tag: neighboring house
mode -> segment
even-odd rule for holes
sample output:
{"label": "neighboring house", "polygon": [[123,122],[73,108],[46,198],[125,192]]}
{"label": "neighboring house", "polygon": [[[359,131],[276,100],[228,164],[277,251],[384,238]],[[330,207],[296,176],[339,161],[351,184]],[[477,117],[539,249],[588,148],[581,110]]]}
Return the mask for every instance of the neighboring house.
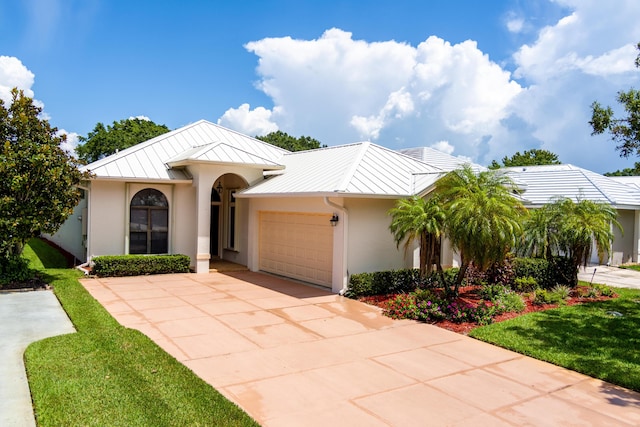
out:
{"label": "neighboring house", "polygon": [[[368,142],[364,142],[293,153],[206,121],[199,121],[129,148],[85,166],[95,176],[82,186],[83,198],[75,212],[51,239],[84,262],[99,255],[181,253],[190,256],[193,271],[208,274],[211,260],[221,259],[245,265],[252,271],[265,271],[340,291],[346,287],[349,274],[419,266],[417,243],[407,252],[397,247],[388,228],[391,220],[388,212],[398,199],[416,195],[426,196],[441,175],[468,162],[429,148],[408,149],[401,153]],[[532,207],[541,206],[554,196],[581,197],[609,202],[618,209],[625,235],[616,234],[612,263],[638,261],[640,190],[595,173],[568,165],[503,169],[525,189],[523,196]],[[445,240],[441,259],[444,266],[457,265],[457,257]],[[483,166],[471,164],[475,170],[484,170]]]}
{"label": "neighboring house", "polygon": [[250,270],[270,272],[341,291],[352,273],[410,267],[414,265],[414,253],[398,249],[389,230],[390,218],[387,213],[397,199],[420,193],[435,181],[444,170],[392,150],[366,142],[293,153],[205,121],[199,121],[116,153],[84,167],[95,175],[84,185],[85,197],[76,212],[52,239],[84,261],[100,255],[166,253],[182,253],[191,257],[193,269],[198,273],[208,273],[211,260],[222,259],[246,265]]}
{"label": "neighboring house", "polygon": [[[575,201],[582,199],[608,203],[618,211],[618,219],[623,229],[622,234],[617,228],[613,227],[615,237],[609,256],[608,264],[617,265],[629,262],[638,262],[640,250],[640,188],[633,184],[632,179],[620,179],[621,177],[607,177],[591,171],[568,164],[559,165],[531,166],[502,168],[516,183],[523,191],[522,196],[526,201],[528,207],[534,208],[539,207],[559,197],[568,197]],[[591,263],[599,263],[597,251],[593,251]]]}

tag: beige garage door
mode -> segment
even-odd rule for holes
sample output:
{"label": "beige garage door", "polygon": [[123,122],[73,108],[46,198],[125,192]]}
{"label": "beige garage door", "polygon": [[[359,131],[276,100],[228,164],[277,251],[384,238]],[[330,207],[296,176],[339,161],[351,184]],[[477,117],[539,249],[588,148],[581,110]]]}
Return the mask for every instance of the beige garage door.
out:
{"label": "beige garage door", "polygon": [[259,265],[261,270],[324,286],[331,287],[332,274],[333,242],[333,230],[329,221],[332,215],[322,214],[315,214],[261,211],[260,216],[260,246]]}

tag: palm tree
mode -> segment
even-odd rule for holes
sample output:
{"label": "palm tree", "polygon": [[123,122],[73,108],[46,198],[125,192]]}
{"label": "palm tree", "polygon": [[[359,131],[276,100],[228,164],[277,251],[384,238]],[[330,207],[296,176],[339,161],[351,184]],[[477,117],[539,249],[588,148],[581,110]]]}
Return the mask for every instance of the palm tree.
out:
{"label": "palm tree", "polygon": [[523,233],[522,240],[517,252],[522,255],[538,258],[550,259],[553,255],[553,251],[559,247],[558,232],[555,225],[557,221],[559,213],[545,205],[543,207],[531,210],[528,217],[523,223]]}
{"label": "palm tree", "polygon": [[397,246],[404,241],[406,251],[414,240],[419,240],[420,246],[420,274],[422,278],[433,272],[434,263],[439,272],[442,272],[440,261],[440,242],[444,221],[444,212],[437,198],[424,199],[417,196],[413,196],[407,199],[398,200],[395,207],[388,212],[392,217],[390,228]]}
{"label": "palm tree", "polygon": [[472,261],[479,270],[484,271],[492,265],[503,261],[510,250],[515,246],[522,231],[521,221],[528,212],[515,195],[518,189],[511,179],[505,175],[496,171],[484,171],[476,174],[468,164],[460,169],[449,172],[436,183],[436,192],[442,201],[446,216],[446,234],[461,258],[461,264],[453,292],[457,294],[467,269]]}
{"label": "palm tree", "polygon": [[[592,249],[595,244],[601,263],[605,255],[609,253],[614,236],[612,226],[616,227],[622,232],[622,227],[618,221],[616,210],[607,204],[583,199],[576,202],[569,198],[559,198],[540,209],[540,215],[546,215],[546,223],[543,227],[542,221],[536,222],[531,221],[525,224],[524,245],[527,254],[540,255],[547,259],[553,256],[563,256],[569,259],[573,267],[572,276],[569,280],[574,287],[577,283],[577,276],[580,265],[586,266],[592,256]],[[544,246],[547,248],[544,252],[534,251],[533,248],[540,248]]]}

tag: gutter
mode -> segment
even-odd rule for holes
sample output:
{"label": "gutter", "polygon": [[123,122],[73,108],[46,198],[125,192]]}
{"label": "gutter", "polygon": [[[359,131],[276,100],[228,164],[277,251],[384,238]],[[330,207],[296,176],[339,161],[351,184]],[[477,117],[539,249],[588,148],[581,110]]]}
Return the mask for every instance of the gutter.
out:
{"label": "gutter", "polygon": [[348,210],[344,207],[339,205],[334,202],[330,201],[328,195],[323,198],[325,204],[330,207],[336,209],[342,213],[343,240],[342,261],[342,289],[338,293],[343,296],[346,291],[348,284],[348,263],[347,265],[348,257]]}

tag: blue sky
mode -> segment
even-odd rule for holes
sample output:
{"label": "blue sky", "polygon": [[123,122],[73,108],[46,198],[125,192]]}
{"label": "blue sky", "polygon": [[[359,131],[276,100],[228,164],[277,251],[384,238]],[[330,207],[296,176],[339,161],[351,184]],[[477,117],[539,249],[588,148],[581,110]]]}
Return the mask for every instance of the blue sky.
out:
{"label": "blue sky", "polygon": [[634,46],[640,39],[640,2],[587,0],[415,1],[233,1],[5,0],[0,5],[0,97],[6,98],[9,87],[18,86],[41,103],[52,124],[68,133],[70,142],[92,130],[97,122],[108,123],[133,116],[143,116],[174,129],[203,118],[254,136],[278,129],[296,136],[309,135],[330,146],[366,140],[395,149],[429,145],[483,164],[529,148],[544,148],[557,153],[562,161],[601,172],[632,166],[637,159],[620,159],[608,138],[589,136],[589,106],[594,99],[613,104],[616,91],[638,84],[640,71],[633,68]]}

